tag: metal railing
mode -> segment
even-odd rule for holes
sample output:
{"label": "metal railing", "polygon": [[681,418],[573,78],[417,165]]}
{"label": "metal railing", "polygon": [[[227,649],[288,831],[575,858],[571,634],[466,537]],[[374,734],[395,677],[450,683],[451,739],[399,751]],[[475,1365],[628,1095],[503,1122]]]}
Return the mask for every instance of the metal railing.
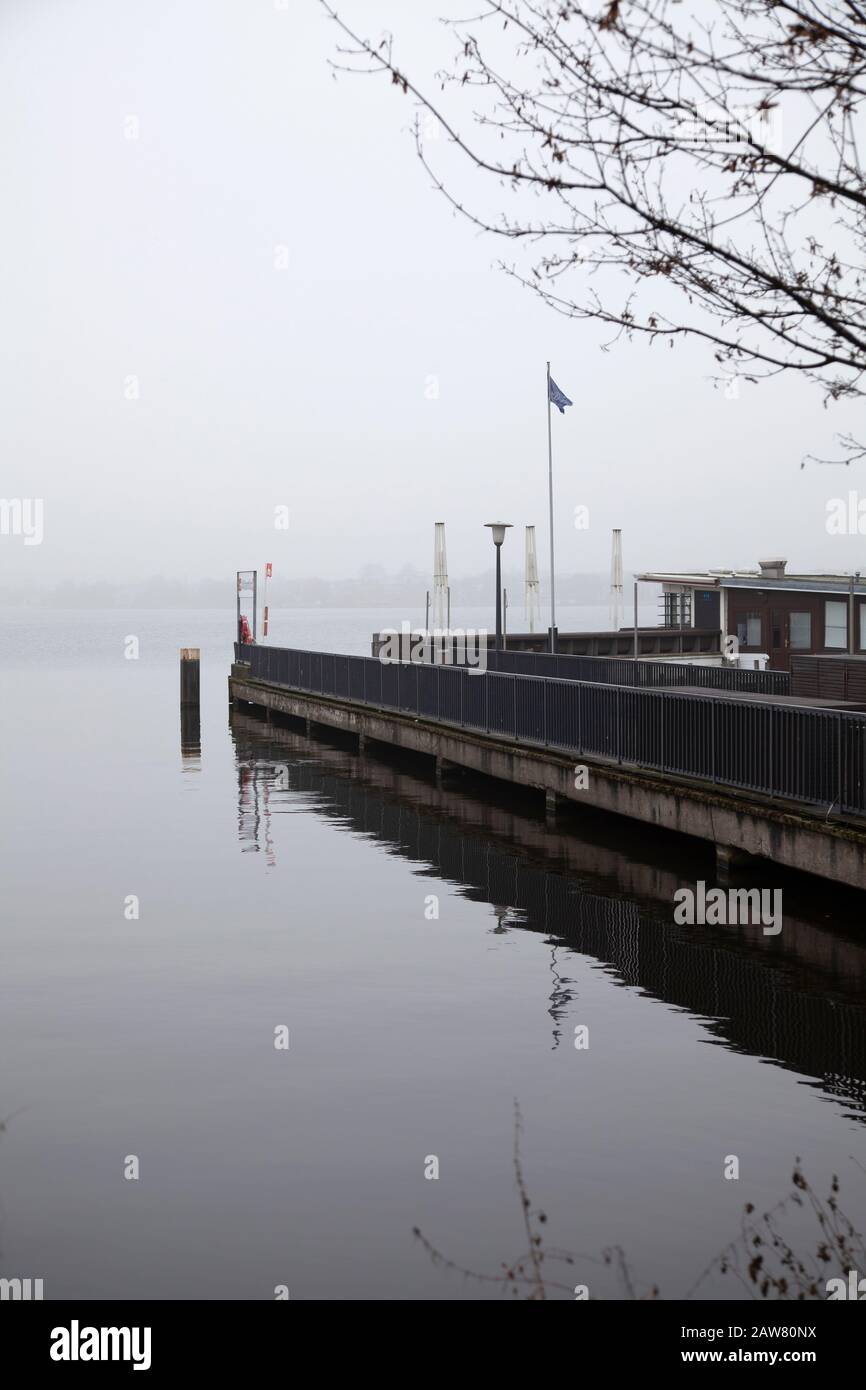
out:
{"label": "metal railing", "polygon": [[807,708],[592,682],[413,663],[387,663],[376,658],[252,645],[238,646],[238,660],[249,665],[251,677],[305,693],[337,698],[551,750],[578,758],[585,755],[621,764],[826,808],[830,812],[866,815],[866,714]]}
{"label": "metal railing", "polygon": [[[507,648],[499,652],[488,646],[486,657],[488,669],[531,675],[623,685],[636,688],[667,688],[679,686],[696,686],[707,689],[728,690],[740,693],[785,696],[791,693],[791,674],[786,671],[759,670],[687,661],[685,654],[671,659],[633,659],[628,656],[598,656],[560,652],[556,654]],[[453,665],[465,661],[465,645],[459,640],[452,640]],[[448,646],[448,635],[435,636],[436,649],[444,652]],[[373,655],[378,657],[381,634],[374,634]]]}
{"label": "metal railing", "polygon": [[667,688],[679,686],[697,686],[708,689],[784,696],[790,693],[791,678],[788,672],[759,670],[674,661],[652,661],[610,657],[595,657],[506,651],[488,653],[488,668],[513,673],[621,685],[636,688]]}

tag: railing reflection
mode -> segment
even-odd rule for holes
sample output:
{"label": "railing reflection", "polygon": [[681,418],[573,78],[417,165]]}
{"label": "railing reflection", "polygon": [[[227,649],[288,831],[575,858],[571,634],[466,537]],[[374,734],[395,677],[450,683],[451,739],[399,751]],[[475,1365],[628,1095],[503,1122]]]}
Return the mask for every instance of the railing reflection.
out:
{"label": "railing reflection", "polygon": [[866,944],[814,916],[786,913],[781,937],[765,938],[758,927],[686,927],[672,923],[674,890],[706,871],[706,851],[683,842],[652,838],[621,821],[607,829],[597,817],[577,822],[571,831],[549,827],[522,802],[517,808],[488,783],[480,794],[468,780],[462,790],[437,786],[432,775],[376,758],[369,745],[363,760],[347,749],[235,711],[231,721],[238,768],[239,833],[243,848],[262,848],[275,863],[270,822],[278,769],[287,793],[312,797],[318,815],[338,821],[341,828],[368,836],[461,889],[466,898],[492,905],[498,930],[544,932],[551,947],[551,988],[548,1004],[556,1047],[577,985],[563,970],[565,948],[594,958],[621,983],[699,1017],[717,1041],[802,1074],[863,1120],[866,1109]]}

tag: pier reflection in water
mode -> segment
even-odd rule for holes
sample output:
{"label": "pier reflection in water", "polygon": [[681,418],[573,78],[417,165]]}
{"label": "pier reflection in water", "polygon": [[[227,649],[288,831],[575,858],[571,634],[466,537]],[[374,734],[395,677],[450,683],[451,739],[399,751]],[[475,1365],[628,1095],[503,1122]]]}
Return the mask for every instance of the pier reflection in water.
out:
{"label": "pier reflection in water", "polygon": [[784,895],[787,910],[779,937],[765,937],[759,927],[676,926],[672,920],[673,894],[685,882],[712,877],[712,861],[701,849],[677,843],[674,862],[667,868],[661,856],[673,857],[669,838],[635,834],[632,828],[594,820],[553,829],[527,806],[496,804],[502,790],[462,780],[460,789],[438,787],[420,759],[413,771],[367,752],[363,757],[251,715],[235,714],[231,720],[238,767],[240,840],[244,849],[262,850],[270,866],[277,863],[270,822],[282,790],[312,798],[318,814],[376,841],[493,908],[497,931],[540,931],[549,939],[551,988],[545,1004],[551,1017],[553,1046],[562,1042],[565,1017],[578,989],[568,962],[579,952],[604,966],[617,981],[700,1017],[719,1043],[799,1073],[861,1122],[866,1114],[866,939],[855,938],[857,903],[851,900],[850,931],[838,916],[833,928],[797,912],[797,898],[811,895],[806,885],[792,879]]}

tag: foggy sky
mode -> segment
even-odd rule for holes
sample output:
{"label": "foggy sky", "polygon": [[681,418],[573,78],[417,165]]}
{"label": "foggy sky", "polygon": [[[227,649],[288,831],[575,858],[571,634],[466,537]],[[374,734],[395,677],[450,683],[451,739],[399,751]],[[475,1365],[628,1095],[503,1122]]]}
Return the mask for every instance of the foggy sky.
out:
{"label": "foggy sky", "polygon": [[[44,542],[25,548],[20,537],[0,536],[0,579],[17,584],[165,576],[216,577],[272,561],[279,575],[351,575],[366,564],[432,566],[433,521],[445,520],[451,574],[478,573],[492,550],[484,521],[510,520],[511,565],[522,562],[522,525],[538,525],[540,569],[547,569],[545,359],[575,407],[554,421],[558,571],[606,571],[613,525],[623,528],[625,568],[754,565],[760,556],[782,554],[797,568],[861,568],[862,540],[826,534],[825,502],[859,485],[856,469],[798,467],[803,453],[831,454],[836,430],[857,430],[858,405],[824,407],[820,391],[795,378],[741,387],[735,400],[713,387],[710,347],[627,345],[599,350],[610,331],[560,318],[491,267],[507,248],[472,231],[431,188],[408,136],[411,103],[383,80],[332,74],[327,64],[339,36],[314,0],[183,0],[6,0],[0,12],[0,139],[4,192],[0,255],[3,496],[44,498]],[[342,13],[368,35],[393,28],[400,54],[431,72],[449,51],[434,16],[462,12],[447,0],[343,0]],[[590,508],[590,529],[574,530],[574,507]],[[273,527],[277,506],[289,508],[289,530]]]}

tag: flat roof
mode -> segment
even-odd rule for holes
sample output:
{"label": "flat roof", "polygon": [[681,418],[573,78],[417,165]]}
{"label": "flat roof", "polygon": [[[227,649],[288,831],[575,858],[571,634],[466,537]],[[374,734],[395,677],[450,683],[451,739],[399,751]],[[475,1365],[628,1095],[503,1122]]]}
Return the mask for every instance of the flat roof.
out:
{"label": "flat roof", "polygon": [[634,575],[635,580],[685,587],[704,588],[737,588],[842,593],[848,593],[853,585],[853,591],[857,594],[866,594],[866,578],[846,573],[829,574],[823,573],[786,573],[780,576],[769,576],[758,571],[710,570],[705,572],[646,572]]}

